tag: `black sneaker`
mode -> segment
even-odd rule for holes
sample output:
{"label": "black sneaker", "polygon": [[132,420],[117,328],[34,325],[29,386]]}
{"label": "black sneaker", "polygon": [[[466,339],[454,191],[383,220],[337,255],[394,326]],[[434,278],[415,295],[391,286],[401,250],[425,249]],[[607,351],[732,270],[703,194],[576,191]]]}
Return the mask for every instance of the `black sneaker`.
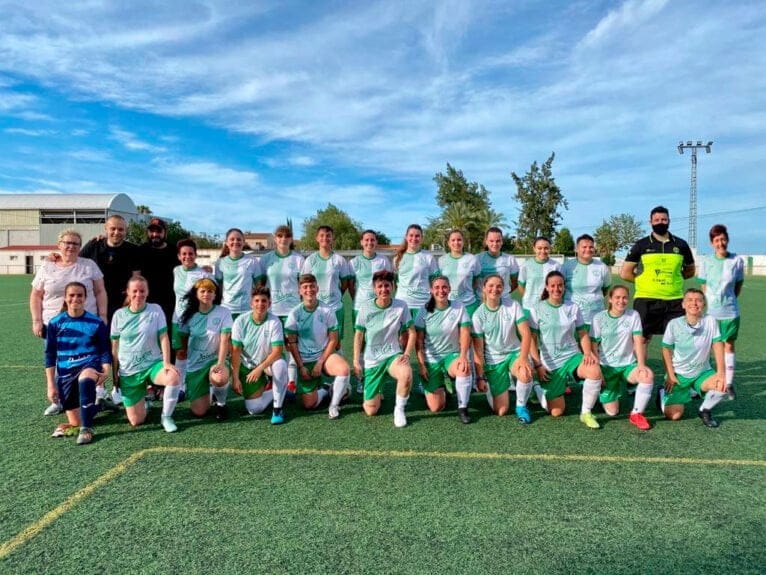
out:
{"label": "black sneaker", "polygon": [[699,416],[702,420],[705,426],[711,428],[716,428],[720,425],[718,421],[714,419],[710,410],[708,409],[703,409],[698,412]]}
{"label": "black sneaker", "polygon": [[115,413],[120,411],[120,408],[109,398],[106,397],[102,398],[98,398],[96,401],[96,405],[100,407],[100,411],[106,411],[110,412]]}
{"label": "black sneaker", "polygon": [[459,420],[464,424],[470,424],[472,420],[468,412],[468,408],[458,408],[457,412]]}
{"label": "black sneaker", "polygon": [[222,405],[216,404],[215,409],[215,417],[218,422],[221,422],[227,420],[229,416],[228,408],[227,405]]}
{"label": "black sneaker", "polygon": [[726,390],[728,397],[729,400],[735,400],[737,396],[734,385],[732,384]]}

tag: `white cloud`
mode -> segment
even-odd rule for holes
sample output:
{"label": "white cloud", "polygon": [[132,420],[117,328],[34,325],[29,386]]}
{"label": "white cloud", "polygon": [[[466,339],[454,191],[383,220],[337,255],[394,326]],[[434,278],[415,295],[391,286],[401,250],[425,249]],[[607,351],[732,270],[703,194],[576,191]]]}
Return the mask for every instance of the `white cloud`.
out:
{"label": "white cloud", "polygon": [[154,145],[139,138],[133,133],[115,126],[111,126],[109,129],[110,137],[121,144],[125,148],[132,151],[144,151],[154,153],[161,153],[166,151],[165,147]]}
{"label": "white cloud", "polygon": [[196,184],[208,186],[215,188],[239,188],[250,190],[257,184],[259,179],[257,173],[245,170],[236,170],[211,162],[176,163],[163,159],[156,162],[159,170],[168,175]]}
{"label": "white cloud", "polygon": [[31,137],[36,137],[49,136],[57,133],[53,130],[39,129],[17,128],[6,128],[3,132],[13,135],[19,135]]}
{"label": "white cloud", "polygon": [[582,46],[593,46],[616,37],[622,34],[629,33],[635,28],[657,15],[667,4],[669,0],[626,0],[620,7],[609,12],[582,40]]}

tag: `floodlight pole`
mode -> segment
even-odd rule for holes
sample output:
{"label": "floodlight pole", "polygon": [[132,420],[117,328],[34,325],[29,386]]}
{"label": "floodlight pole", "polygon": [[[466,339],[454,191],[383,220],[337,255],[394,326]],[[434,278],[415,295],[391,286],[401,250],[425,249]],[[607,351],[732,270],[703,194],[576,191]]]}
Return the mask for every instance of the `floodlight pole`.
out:
{"label": "floodlight pole", "polygon": [[688,141],[685,143],[681,140],[677,147],[679,154],[683,154],[685,149],[691,150],[691,174],[690,191],[689,214],[689,221],[688,242],[691,247],[696,250],[697,246],[697,149],[705,149],[706,153],[711,153],[711,148],[714,141],[709,141],[705,144],[699,140],[695,143]]}

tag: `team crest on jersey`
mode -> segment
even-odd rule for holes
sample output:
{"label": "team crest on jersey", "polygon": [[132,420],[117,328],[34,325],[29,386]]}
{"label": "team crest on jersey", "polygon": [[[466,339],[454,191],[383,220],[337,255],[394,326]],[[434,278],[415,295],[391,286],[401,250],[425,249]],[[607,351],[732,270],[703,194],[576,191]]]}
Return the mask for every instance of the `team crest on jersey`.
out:
{"label": "team crest on jersey", "polygon": [[673,252],[677,254],[678,253],[680,252],[679,248],[677,247],[673,247]]}

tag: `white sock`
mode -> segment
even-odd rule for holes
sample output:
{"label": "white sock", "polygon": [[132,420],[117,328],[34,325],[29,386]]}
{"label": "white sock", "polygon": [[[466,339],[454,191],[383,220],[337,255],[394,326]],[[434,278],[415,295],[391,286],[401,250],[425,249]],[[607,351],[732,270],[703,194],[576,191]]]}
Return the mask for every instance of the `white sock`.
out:
{"label": "white sock", "polygon": [[726,386],[730,388],[733,382],[735,366],[735,353],[731,352],[731,353],[724,353],[725,376]]}
{"label": "white sock", "polygon": [[406,396],[402,396],[396,395],[395,398],[395,408],[401,409],[404,410],[408,401],[410,395]]}
{"label": "white sock", "polygon": [[293,359],[292,354],[288,354],[289,356],[289,360],[287,368],[287,381],[297,382],[298,378],[298,372],[297,365],[294,358]]}
{"label": "white sock", "polygon": [[585,379],[583,385],[582,396],[581,413],[587,413],[591,412],[598,399],[601,387],[601,380]]}
{"label": "white sock", "polygon": [[272,404],[273,398],[272,390],[267,390],[259,397],[251,399],[246,399],[245,402],[246,409],[252,416],[263,412]]}
{"label": "white sock", "polygon": [[332,390],[331,407],[337,407],[342,399],[350,380],[350,376],[346,375],[347,376],[336,376],[333,382],[332,386]]}
{"label": "white sock", "polygon": [[102,385],[96,387],[96,396],[97,400],[106,398],[106,391],[104,386]]}
{"label": "white sock", "polygon": [[179,374],[180,381],[183,389],[185,390],[186,386],[185,377],[187,369],[188,360],[182,360],[176,359],[175,366]]}
{"label": "white sock", "polygon": [[317,391],[317,400],[315,404],[311,409],[315,409],[318,408],[327,396],[328,394],[327,390],[324,388],[319,388]]}
{"label": "white sock", "polygon": [[540,384],[533,385],[533,390],[536,396],[541,407],[547,411],[548,409],[548,404],[546,396],[544,391]]}
{"label": "white sock", "polygon": [[285,397],[285,392],[288,380],[288,374],[289,368],[285,361],[280,359],[275,362],[271,365],[272,379],[273,408],[281,408]]}
{"label": "white sock", "polygon": [[643,413],[649,401],[650,401],[653,389],[653,383],[639,383],[637,386],[634,399],[634,403],[632,413]]}
{"label": "white sock", "polygon": [[458,404],[458,408],[467,408],[469,403],[471,391],[471,376],[458,376],[455,381],[455,385]]}
{"label": "white sock", "polygon": [[714,407],[726,397],[726,394],[714,390],[706,392],[704,400],[700,407],[700,411],[705,410],[710,410]]}
{"label": "white sock", "polygon": [[485,395],[490,409],[494,410],[494,399],[488,382],[485,382],[487,388],[485,392]]}
{"label": "white sock", "polygon": [[533,385],[533,381],[525,382],[518,380],[516,382],[516,406],[524,406],[527,404]]}
{"label": "white sock", "polygon": [[221,406],[226,405],[227,396],[229,388],[229,382],[226,385],[218,387],[216,386],[213,387],[213,392],[215,399],[216,403]]}
{"label": "white sock", "polygon": [[661,410],[664,415],[666,404],[665,406],[666,397],[666,393],[663,385],[658,391],[659,396],[660,400],[660,404]]}
{"label": "white sock", "polygon": [[180,386],[175,385],[173,386],[166,386],[164,390],[163,397],[162,416],[172,416],[175,409],[180,391]]}

